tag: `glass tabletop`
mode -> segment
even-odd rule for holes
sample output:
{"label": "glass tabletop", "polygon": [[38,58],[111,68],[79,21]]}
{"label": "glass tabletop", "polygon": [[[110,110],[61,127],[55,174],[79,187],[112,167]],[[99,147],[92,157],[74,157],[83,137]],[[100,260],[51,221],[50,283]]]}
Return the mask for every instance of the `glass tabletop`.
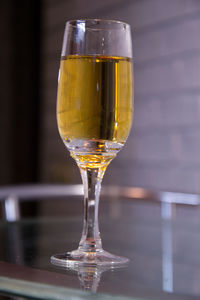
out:
{"label": "glass tabletop", "polygon": [[[76,249],[80,238],[82,227],[82,196],[72,196],[46,199],[31,202],[37,203],[37,214],[33,217],[22,216],[18,222],[8,222],[1,220],[0,225],[0,236],[2,241],[0,251],[0,291],[15,295],[43,299],[95,299],[110,299],[194,299],[200,297],[200,217],[200,210],[199,205],[186,205],[154,201],[150,199],[130,199],[126,197],[116,196],[103,196],[100,205],[100,226],[104,248],[112,253],[127,257],[131,260],[126,267],[114,269],[105,269],[90,267],[71,270],[54,266],[50,262],[51,255]],[[30,201],[25,205],[32,205]]]}

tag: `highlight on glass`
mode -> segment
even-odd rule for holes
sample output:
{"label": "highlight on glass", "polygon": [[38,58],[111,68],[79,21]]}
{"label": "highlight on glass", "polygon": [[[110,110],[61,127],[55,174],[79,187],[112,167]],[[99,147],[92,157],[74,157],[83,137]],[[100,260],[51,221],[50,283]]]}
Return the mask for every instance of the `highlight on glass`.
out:
{"label": "highlight on glass", "polygon": [[132,53],[132,47],[130,27],[127,23],[111,20],[89,19],[87,20],[75,20],[67,22],[64,36],[59,75],[57,102],[57,120],[59,132],[62,140],[79,167],[84,187],[84,218],[82,236],[77,250],[60,254],[53,255],[50,261],[54,264],[68,267],[76,265],[94,265],[115,267],[127,263],[129,259],[114,255],[103,250],[99,229],[98,215],[99,199],[102,179],[107,167],[123,146],[128,136],[131,127],[133,110],[132,90],[133,86]]}

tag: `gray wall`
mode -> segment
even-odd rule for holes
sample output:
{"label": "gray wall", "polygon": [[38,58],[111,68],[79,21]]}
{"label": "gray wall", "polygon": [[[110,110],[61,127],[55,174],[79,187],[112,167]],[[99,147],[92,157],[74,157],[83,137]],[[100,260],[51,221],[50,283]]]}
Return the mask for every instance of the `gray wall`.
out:
{"label": "gray wall", "polygon": [[42,100],[42,112],[41,116],[42,124],[40,165],[41,163],[41,181],[52,182],[66,182],[75,183],[80,182],[79,172],[64,146],[58,134],[55,115],[56,101],[57,76],[65,21],[69,19],[94,17],[118,19],[128,22],[132,26],[135,69],[135,113],[133,127],[126,145],[109,167],[104,178],[104,184],[112,184],[138,186],[159,190],[164,190],[190,192],[200,192],[200,33],[200,0],[118,0],[84,1],[80,0],[68,1],[44,0],[43,7],[44,20],[42,37],[43,45],[42,55],[43,65],[43,77],[41,86]]}

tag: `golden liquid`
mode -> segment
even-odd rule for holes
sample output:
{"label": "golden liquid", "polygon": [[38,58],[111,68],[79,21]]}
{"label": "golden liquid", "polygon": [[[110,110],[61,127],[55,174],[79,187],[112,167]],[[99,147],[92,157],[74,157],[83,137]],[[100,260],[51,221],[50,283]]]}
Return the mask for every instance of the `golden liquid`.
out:
{"label": "golden liquid", "polygon": [[105,141],[124,143],[128,136],[130,130],[132,117],[132,65],[130,59],[122,57],[85,56],[71,55],[66,57],[61,60],[58,89],[57,114],[58,125],[60,134],[64,141],[84,140],[89,141],[99,141],[97,149],[103,147]]}

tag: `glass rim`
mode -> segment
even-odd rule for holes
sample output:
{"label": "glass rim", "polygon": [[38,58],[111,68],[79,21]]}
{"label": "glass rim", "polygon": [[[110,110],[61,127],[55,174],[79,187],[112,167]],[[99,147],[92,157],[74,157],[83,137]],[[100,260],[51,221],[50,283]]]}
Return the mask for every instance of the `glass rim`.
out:
{"label": "glass rim", "polygon": [[80,21],[89,21],[107,23],[113,23],[117,24],[126,25],[128,27],[129,27],[131,26],[127,23],[123,21],[111,19],[107,19],[93,18],[81,18],[77,19],[74,19],[66,21],[66,24],[69,24],[70,26],[74,26],[76,25],[71,23],[75,22]]}

